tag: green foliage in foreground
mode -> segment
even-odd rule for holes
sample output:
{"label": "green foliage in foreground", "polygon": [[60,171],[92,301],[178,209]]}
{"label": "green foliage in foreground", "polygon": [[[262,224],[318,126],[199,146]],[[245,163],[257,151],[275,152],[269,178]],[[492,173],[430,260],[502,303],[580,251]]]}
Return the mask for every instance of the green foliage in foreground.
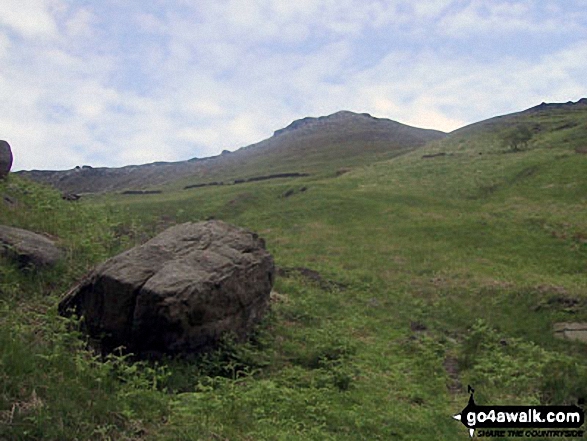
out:
{"label": "green foliage in foreground", "polygon": [[[467,431],[450,417],[467,405],[466,384],[474,385],[478,404],[569,404],[587,396],[586,346],[553,338],[552,325],[560,321],[587,321],[587,176],[587,156],[575,151],[587,141],[587,127],[556,114],[528,116],[535,134],[522,152],[509,152],[495,128],[464,132],[392,160],[356,168],[348,174],[254,183],[143,196],[111,195],[76,204],[62,202],[56,193],[13,178],[0,186],[0,195],[7,193],[22,202],[20,208],[0,211],[0,222],[50,233],[69,251],[66,264],[52,271],[22,271],[3,260],[0,266],[0,439],[311,440],[403,439],[407,440],[468,439]],[[177,222],[201,220],[211,216],[259,231],[280,267],[308,267],[322,274],[322,284],[295,274],[277,280],[271,311],[248,344],[234,344],[228,337],[219,350],[192,360],[164,360],[157,364],[137,363],[125,356],[95,357],[71,324],[55,314],[58,297],[90,266]],[[445,154],[423,159],[424,154]]]}

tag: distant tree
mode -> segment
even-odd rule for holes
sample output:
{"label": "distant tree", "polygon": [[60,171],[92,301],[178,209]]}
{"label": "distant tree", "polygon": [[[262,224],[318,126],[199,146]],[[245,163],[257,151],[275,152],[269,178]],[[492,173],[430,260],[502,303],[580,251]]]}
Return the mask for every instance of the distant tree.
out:
{"label": "distant tree", "polygon": [[503,139],[506,146],[510,148],[513,152],[519,151],[527,146],[528,142],[533,136],[532,132],[528,126],[523,125],[519,125],[515,127],[510,129],[504,134]]}

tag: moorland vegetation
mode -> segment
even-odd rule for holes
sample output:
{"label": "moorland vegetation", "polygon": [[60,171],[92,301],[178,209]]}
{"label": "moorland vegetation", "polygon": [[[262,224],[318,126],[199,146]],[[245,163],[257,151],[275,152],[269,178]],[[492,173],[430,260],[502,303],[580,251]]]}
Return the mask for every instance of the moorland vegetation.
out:
{"label": "moorland vegetation", "polygon": [[[467,384],[475,387],[477,404],[571,404],[587,397],[586,344],[558,339],[552,334],[555,322],[587,322],[587,106],[577,105],[537,109],[482,122],[389,155],[379,152],[367,160],[339,157],[334,164],[315,160],[306,171],[303,156],[295,159],[295,171],[309,176],[182,189],[191,182],[188,178],[162,185],[160,193],[122,195],[118,192],[83,196],[77,203],[63,200],[59,192],[14,174],[0,184],[0,193],[13,202],[0,201],[0,223],[50,234],[66,252],[65,261],[51,269],[20,268],[0,255],[0,439],[45,440],[249,440],[470,439],[464,427],[451,418],[467,403]],[[306,268],[321,277],[304,277],[304,271],[284,271],[276,281],[271,310],[248,343],[236,344],[227,337],[219,349],[193,360],[167,359],[155,362],[135,361],[130,355],[113,354],[104,358],[88,349],[73,320],[57,315],[58,299],[95,264],[149,238],[174,223],[218,218],[260,233],[280,268]],[[522,126],[532,133],[523,148],[511,149],[510,130]],[[243,177],[284,172],[264,166]]]}

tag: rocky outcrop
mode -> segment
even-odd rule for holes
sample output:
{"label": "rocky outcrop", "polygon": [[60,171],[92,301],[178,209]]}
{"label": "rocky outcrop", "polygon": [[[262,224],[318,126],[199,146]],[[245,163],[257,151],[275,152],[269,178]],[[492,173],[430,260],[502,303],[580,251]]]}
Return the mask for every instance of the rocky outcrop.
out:
{"label": "rocky outcrop", "polygon": [[245,338],[267,309],[274,276],[274,266],[272,256],[266,251],[264,241],[256,234],[220,221],[181,224],[167,230],[144,244],[110,259],[98,267],[64,297],[59,306],[60,313],[66,316],[74,312],[83,317],[86,331],[98,341],[103,351],[108,352],[120,346],[140,356],[158,356],[164,353],[173,354],[199,352],[213,346],[223,334],[229,332],[240,338]]}
{"label": "rocky outcrop", "polygon": [[13,158],[12,152],[9,143],[3,140],[0,140],[0,179],[4,179],[8,174],[12,166]]}
{"label": "rocky outcrop", "polygon": [[582,107],[587,106],[587,98],[580,98],[577,102],[569,101],[565,103],[549,103],[543,102],[538,105],[526,110],[526,112],[533,112],[549,110],[558,109],[569,109],[578,108]]}
{"label": "rocky outcrop", "polygon": [[22,267],[30,265],[40,268],[55,265],[59,260],[63,258],[63,252],[57,247],[53,241],[41,235],[27,230],[0,225],[0,254],[6,256],[10,259],[15,261]]}

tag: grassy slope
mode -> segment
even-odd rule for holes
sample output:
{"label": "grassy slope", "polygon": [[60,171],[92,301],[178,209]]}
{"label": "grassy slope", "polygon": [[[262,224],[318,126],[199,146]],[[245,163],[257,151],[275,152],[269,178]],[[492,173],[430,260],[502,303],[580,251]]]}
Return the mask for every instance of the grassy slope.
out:
{"label": "grassy slope", "polygon": [[[319,271],[324,278],[346,284],[346,289],[324,289],[300,277],[278,278],[275,289],[280,295],[254,342],[244,347],[227,346],[225,352],[208,358],[198,365],[169,361],[168,374],[153,374],[141,383],[109,381],[111,421],[98,421],[91,411],[74,415],[97,440],[103,435],[158,439],[468,439],[465,428],[449,417],[466,405],[465,389],[457,387],[444,365],[458,365],[460,382],[476,387],[478,403],[505,404],[563,403],[587,396],[586,347],[553,339],[551,329],[555,321],[587,321],[587,216],[586,156],[574,151],[587,145],[586,113],[554,111],[538,114],[525,114],[455,132],[450,138],[391,160],[357,168],[339,178],[331,175],[198,189],[160,195],[103,198],[79,209],[110,213],[108,222],[127,225],[121,230],[152,232],[169,224],[214,216],[261,232],[280,267],[304,266]],[[95,388],[84,376],[111,379],[113,375],[99,364],[78,361],[78,368],[70,368],[62,385],[81,391]],[[509,154],[500,141],[506,125],[531,124],[536,134],[524,151]],[[6,367],[17,363],[9,353],[4,360],[3,411],[23,399],[6,376]],[[4,302],[4,323],[14,323],[32,303],[26,300]],[[24,362],[31,379],[24,397],[50,389],[34,367]],[[133,400],[131,390],[150,398],[142,408]],[[34,323],[26,323],[12,338],[30,335]],[[42,301],[53,312],[58,288]],[[57,399],[41,409],[53,415],[61,404]],[[422,154],[446,152],[445,156],[422,160]],[[73,428],[53,432],[73,439]],[[307,191],[281,197],[289,189],[298,190],[306,185]],[[27,416],[34,423],[40,410],[32,408]],[[38,319],[48,327],[56,320],[50,316]],[[60,235],[70,227],[61,225],[51,232]],[[131,368],[118,360],[118,371]],[[159,379],[158,390],[148,378]],[[95,246],[109,241],[96,237]],[[560,129],[571,120],[578,124]]]}

